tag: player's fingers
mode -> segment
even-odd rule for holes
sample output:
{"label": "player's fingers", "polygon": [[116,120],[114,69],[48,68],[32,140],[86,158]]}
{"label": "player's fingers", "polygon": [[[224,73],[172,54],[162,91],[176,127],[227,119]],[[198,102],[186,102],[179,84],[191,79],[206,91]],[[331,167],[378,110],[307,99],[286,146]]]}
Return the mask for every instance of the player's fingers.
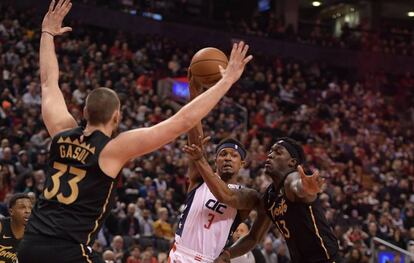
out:
{"label": "player's fingers", "polygon": [[59,0],[56,6],[55,11],[59,11],[62,6],[66,0]]}
{"label": "player's fingers", "polygon": [[320,175],[319,171],[317,170],[315,170],[312,174],[313,177],[318,180],[321,178]]}
{"label": "player's fingers", "polygon": [[65,27],[61,29],[60,33],[63,34],[67,32],[71,32],[72,30],[72,28],[70,27]]}
{"label": "player's fingers", "polygon": [[50,13],[54,11],[53,10],[55,6],[55,0],[52,0],[49,6],[48,12]]}
{"label": "player's fingers", "polygon": [[305,173],[301,165],[298,165],[297,169],[299,174],[302,179],[306,177]]}
{"label": "player's fingers", "polygon": [[237,43],[234,43],[232,49],[230,56],[230,60],[234,59],[234,58],[238,45]]}
{"label": "player's fingers", "polygon": [[244,41],[240,41],[240,42],[237,49],[237,53],[238,55],[241,54],[245,45]]}
{"label": "player's fingers", "polygon": [[72,6],[72,4],[69,0],[68,3],[66,6],[64,6],[62,13],[63,16],[66,16],[70,10]]}
{"label": "player's fingers", "polygon": [[253,59],[253,56],[251,55],[247,56],[249,57],[244,58],[243,63],[245,65]]}
{"label": "player's fingers", "polygon": [[225,73],[225,70],[221,65],[217,66],[219,67],[219,70],[222,77]]}
{"label": "player's fingers", "polygon": [[202,145],[205,145],[207,142],[208,144],[208,142],[211,138],[211,136],[209,136],[205,137],[202,141]]}
{"label": "player's fingers", "polygon": [[244,59],[249,49],[249,45],[247,43],[243,48],[241,54]]}

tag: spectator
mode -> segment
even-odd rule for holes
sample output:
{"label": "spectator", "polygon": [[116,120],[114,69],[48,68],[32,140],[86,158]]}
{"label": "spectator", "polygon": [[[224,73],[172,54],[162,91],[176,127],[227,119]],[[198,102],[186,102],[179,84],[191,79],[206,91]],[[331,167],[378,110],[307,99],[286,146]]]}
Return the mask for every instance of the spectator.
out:
{"label": "spectator", "polygon": [[267,263],[278,263],[278,258],[277,254],[273,251],[272,242],[273,241],[269,238],[265,238],[263,245],[262,254],[264,255],[265,261]]}
{"label": "spectator", "polygon": [[155,221],[153,225],[154,231],[154,235],[157,237],[166,239],[172,242],[173,241],[175,236],[172,228],[171,224],[167,222],[168,216],[168,211],[165,207],[161,207],[158,211],[158,220]]}
{"label": "spectator", "polygon": [[[125,256],[124,245],[124,241],[122,237],[122,236],[118,236],[120,235],[114,237],[112,242],[111,245],[111,251],[112,251],[114,256],[112,260],[114,260],[114,263],[122,263]],[[104,255],[105,257],[105,253],[104,251]]]}
{"label": "spectator", "polygon": [[125,218],[120,221],[120,224],[121,234],[125,236],[136,237],[139,233],[139,221],[134,216],[136,208],[135,204],[131,203],[127,206],[127,214]]}
{"label": "spectator", "polygon": [[130,247],[129,250],[130,255],[127,260],[127,263],[141,263],[141,256],[140,247],[136,245],[134,245]]}

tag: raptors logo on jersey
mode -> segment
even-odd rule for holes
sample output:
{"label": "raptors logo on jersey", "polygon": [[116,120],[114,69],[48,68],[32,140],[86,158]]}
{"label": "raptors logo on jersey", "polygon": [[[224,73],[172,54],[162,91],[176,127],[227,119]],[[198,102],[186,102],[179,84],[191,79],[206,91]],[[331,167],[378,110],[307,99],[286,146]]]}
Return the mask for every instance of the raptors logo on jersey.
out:
{"label": "raptors logo on jersey", "polygon": [[[188,194],[185,208],[180,218],[175,240],[177,245],[184,248],[198,253],[214,259],[218,256],[226,244],[228,237],[238,224],[240,220],[237,213],[237,209],[228,206],[219,202],[210,191],[204,182]],[[229,185],[230,188],[238,188],[241,186],[233,185]]]}

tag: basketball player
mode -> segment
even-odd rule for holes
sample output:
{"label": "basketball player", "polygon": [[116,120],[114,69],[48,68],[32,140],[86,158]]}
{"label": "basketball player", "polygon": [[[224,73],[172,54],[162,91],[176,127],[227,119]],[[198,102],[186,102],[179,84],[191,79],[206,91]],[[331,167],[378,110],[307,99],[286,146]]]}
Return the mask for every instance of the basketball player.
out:
{"label": "basketball player", "polygon": [[12,196],[9,202],[9,211],[10,217],[0,220],[0,262],[11,263],[17,262],[17,250],[20,242],[23,237],[24,232],[27,221],[28,222],[32,207],[31,201],[28,195],[24,194],[16,194]]}
{"label": "basketball player", "polygon": [[[273,182],[266,191],[258,206],[258,216],[247,236],[242,238],[230,248],[223,251],[215,262],[230,262],[230,258],[239,257],[252,249],[261,241],[268,230],[272,221],[285,238],[290,252],[292,262],[340,262],[338,243],[325,218],[323,209],[317,197],[323,184],[323,180],[316,171],[312,176],[306,176],[301,166],[305,160],[303,149],[297,142],[289,138],[280,138],[272,147],[265,165],[265,172],[272,178]],[[192,155],[194,159],[198,159],[196,165],[210,189],[214,189],[220,195],[224,196],[223,200],[234,200],[230,202],[237,208],[245,207],[244,202],[248,201],[246,197],[231,189],[215,178],[210,167],[207,162],[202,156],[202,150],[197,145],[185,146],[185,151]],[[249,198],[255,197],[252,194]]]}
{"label": "basketball player", "polygon": [[251,60],[251,56],[246,56],[248,46],[241,42],[233,47],[226,70],[221,69],[223,79],[191,102],[170,118],[152,127],[131,130],[120,134],[112,139],[112,134],[117,128],[120,121],[120,102],[115,92],[106,88],[97,88],[87,95],[84,115],[87,123],[85,128],[79,127],[68,111],[62,94],[58,86],[59,70],[54,45],[54,37],[70,31],[69,27],[62,27],[62,22],[72,5],[70,0],[60,0],[57,4],[53,0],[42,24],[42,32],[40,44],[40,69],[42,92],[42,116],[49,134],[53,137],[51,144],[44,192],[38,199],[26,229],[25,235],[20,245],[18,256],[20,263],[69,262],[100,262],[97,256],[93,255],[90,247],[93,243],[100,228],[114,203],[115,181],[120,170],[127,161],[155,150],[189,130],[207,114],[240,76],[246,64]]}
{"label": "basketball player", "polygon": [[[189,263],[190,262],[212,262],[219,255],[221,250],[224,248],[229,237],[244,217],[245,219],[250,211],[239,211],[229,205],[224,204],[220,199],[215,197],[206,184],[199,176],[197,171],[189,171],[190,181],[198,181],[188,193],[184,210],[179,221],[173,248],[170,252],[169,258],[171,262]],[[216,176],[222,180],[226,187],[235,188],[240,188],[236,183],[237,175],[240,169],[244,164],[244,159],[247,153],[241,143],[233,139],[224,139],[217,145],[215,162],[217,168],[217,172]]]}

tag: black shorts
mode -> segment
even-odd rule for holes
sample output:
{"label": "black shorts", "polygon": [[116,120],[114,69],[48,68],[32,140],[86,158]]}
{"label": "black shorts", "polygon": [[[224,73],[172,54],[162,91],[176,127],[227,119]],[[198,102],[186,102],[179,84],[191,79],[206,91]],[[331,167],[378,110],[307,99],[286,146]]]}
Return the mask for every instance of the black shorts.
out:
{"label": "black shorts", "polygon": [[89,263],[104,263],[103,259],[99,257],[96,253],[91,251],[87,246],[59,239],[50,238],[43,236],[39,236],[25,235],[22,241],[20,242],[18,250],[18,262],[21,263]]}

